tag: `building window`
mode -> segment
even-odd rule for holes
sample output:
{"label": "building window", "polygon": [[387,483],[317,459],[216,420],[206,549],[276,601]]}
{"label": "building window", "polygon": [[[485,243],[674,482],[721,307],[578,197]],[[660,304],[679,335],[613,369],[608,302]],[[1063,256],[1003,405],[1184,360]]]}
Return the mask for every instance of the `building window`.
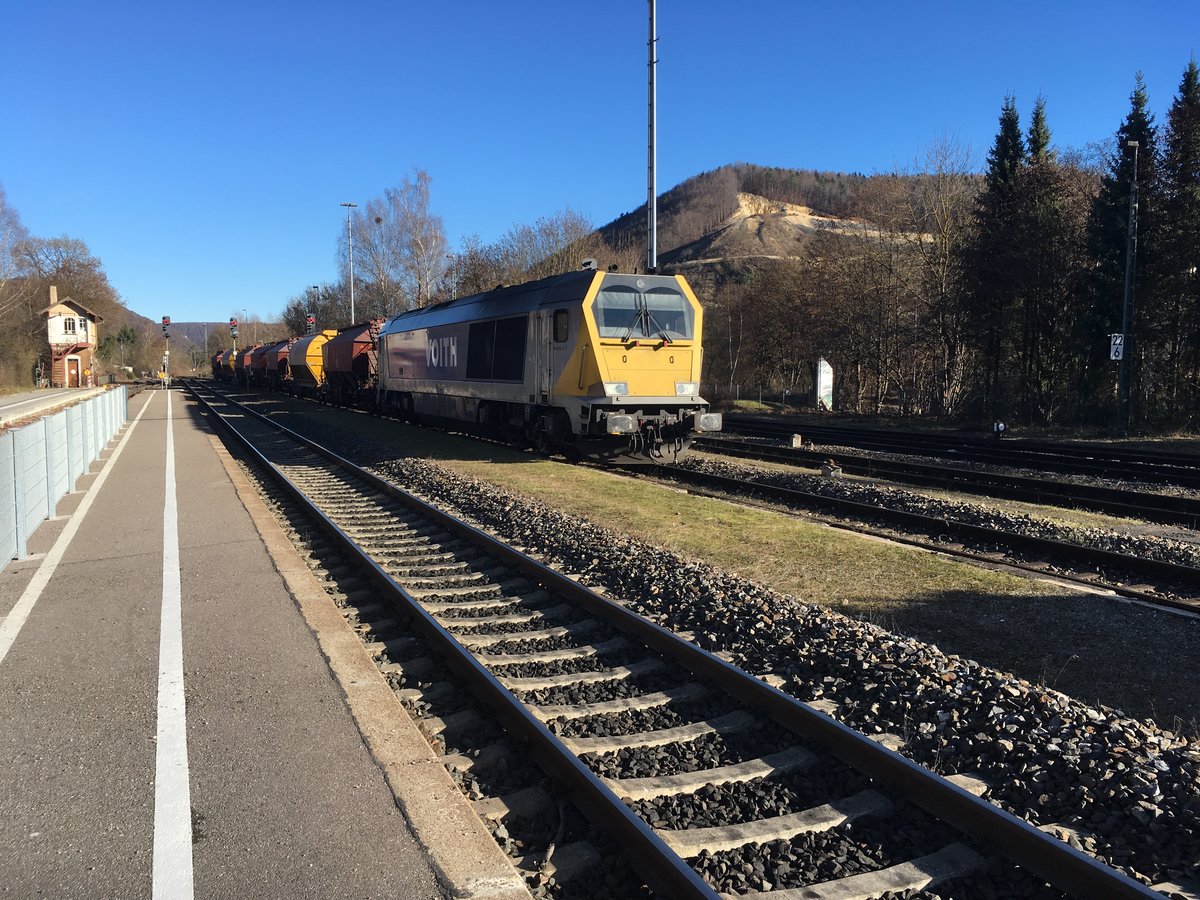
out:
{"label": "building window", "polygon": [[67,317],[62,320],[64,334],[75,334],[76,330],[76,325],[74,317]]}
{"label": "building window", "polygon": [[78,329],[80,333],[87,334],[87,319],[81,316],[78,320]]}

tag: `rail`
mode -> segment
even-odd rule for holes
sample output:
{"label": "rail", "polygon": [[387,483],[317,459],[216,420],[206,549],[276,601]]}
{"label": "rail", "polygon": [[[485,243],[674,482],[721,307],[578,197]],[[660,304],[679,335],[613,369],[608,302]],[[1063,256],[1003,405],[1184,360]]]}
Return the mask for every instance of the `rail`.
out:
{"label": "rail", "polygon": [[[267,424],[278,434],[324,459],[329,465],[414,510],[440,528],[458,536],[550,592],[564,598],[698,676],[709,680],[748,706],[760,710],[786,728],[817,743],[937,817],[1001,850],[1012,861],[1077,897],[1157,897],[1161,895],[1002,810],[686,640],[611,601],[477,529],[249,409],[223,400],[236,408],[239,416]],[[712,898],[718,894],[638,816],[465,646],[289,478],[236,427],[217,414],[218,424],[312,517],[338,546],[359,560],[378,589],[400,607],[513,733],[523,736],[549,771],[569,785],[573,799],[591,818],[617,838],[636,861],[636,867],[653,887],[671,896]]]}

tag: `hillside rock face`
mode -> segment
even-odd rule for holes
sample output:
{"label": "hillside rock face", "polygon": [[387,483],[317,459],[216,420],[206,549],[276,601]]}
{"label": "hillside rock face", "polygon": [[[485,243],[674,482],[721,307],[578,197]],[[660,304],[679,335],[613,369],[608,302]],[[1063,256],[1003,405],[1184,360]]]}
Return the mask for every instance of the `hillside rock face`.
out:
{"label": "hillside rock face", "polygon": [[786,259],[800,256],[805,246],[819,232],[849,234],[862,228],[862,223],[817,213],[808,207],[769,199],[749,193],[738,193],[738,209],[717,229],[694,242],[662,255],[661,262],[676,267],[702,265],[741,259]]}

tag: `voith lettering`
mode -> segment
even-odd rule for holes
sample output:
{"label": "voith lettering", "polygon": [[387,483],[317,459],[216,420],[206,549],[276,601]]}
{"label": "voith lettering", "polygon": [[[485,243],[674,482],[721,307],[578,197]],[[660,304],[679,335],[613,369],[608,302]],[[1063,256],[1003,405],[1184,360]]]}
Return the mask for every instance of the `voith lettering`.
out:
{"label": "voith lettering", "polygon": [[429,367],[455,367],[457,363],[457,341],[455,336],[435,338],[430,340],[427,349],[427,362]]}

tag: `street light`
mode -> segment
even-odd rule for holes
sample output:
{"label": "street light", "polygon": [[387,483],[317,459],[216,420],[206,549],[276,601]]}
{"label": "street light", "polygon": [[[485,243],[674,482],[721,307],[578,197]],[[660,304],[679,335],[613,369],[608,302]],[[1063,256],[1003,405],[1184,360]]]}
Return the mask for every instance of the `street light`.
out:
{"label": "street light", "polygon": [[456,259],[454,254],[446,254],[446,259],[450,261],[449,264],[452,282],[452,301],[456,300],[458,275],[457,270]]}
{"label": "street light", "polygon": [[1130,191],[1122,321],[1122,352],[1119,360],[1118,383],[1118,409],[1117,432],[1121,435],[1126,434],[1130,416],[1129,361],[1132,345],[1130,332],[1133,311],[1137,242],[1138,183],[1137,178],[1138,153],[1140,145],[1138,141],[1128,140],[1125,147],[1133,149],[1133,166]]}
{"label": "street light", "polygon": [[338,204],[347,208],[348,257],[349,263],[350,295],[350,324],[353,325],[355,321],[354,278],[352,233],[351,218],[351,209],[357,207],[357,204],[352,202],[343,202]]}

